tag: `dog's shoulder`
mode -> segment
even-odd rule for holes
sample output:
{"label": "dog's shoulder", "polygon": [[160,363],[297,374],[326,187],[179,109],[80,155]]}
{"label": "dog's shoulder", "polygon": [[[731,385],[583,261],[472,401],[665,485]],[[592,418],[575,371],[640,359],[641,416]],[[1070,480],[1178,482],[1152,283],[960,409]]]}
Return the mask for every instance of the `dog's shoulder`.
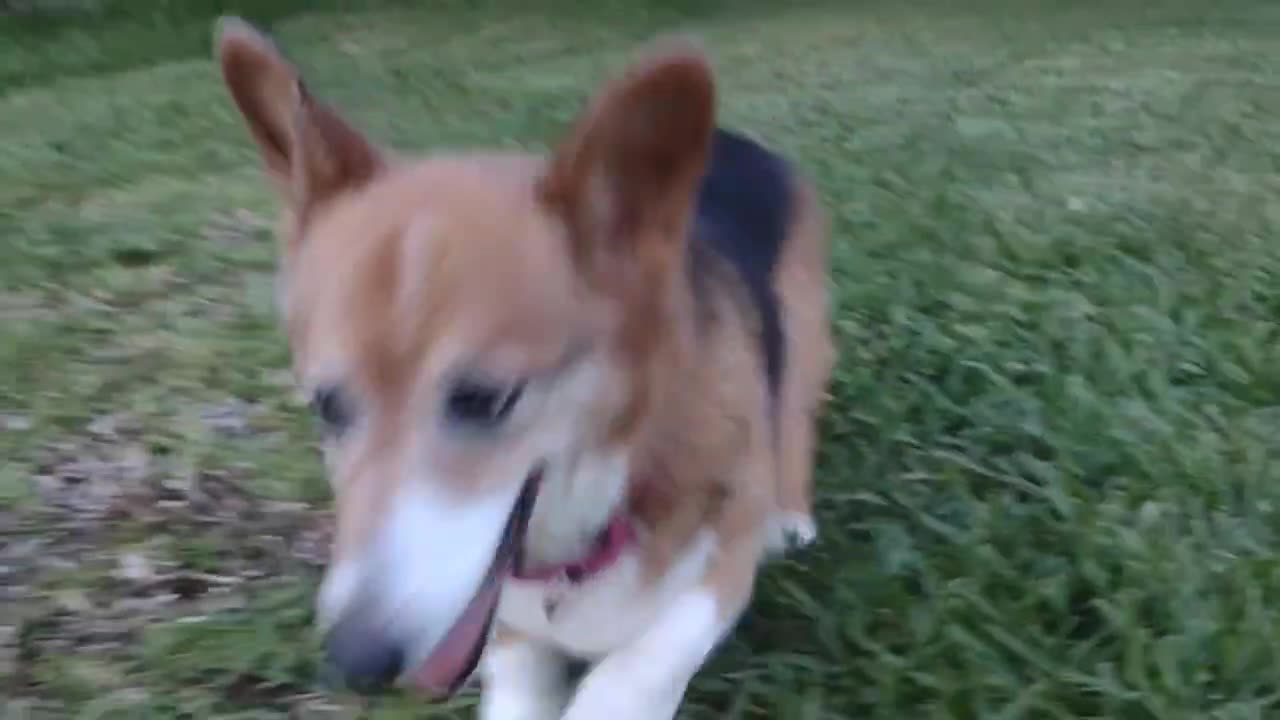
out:
{"label": "dog's shoulder", "polygon": [[770,393],[776,394],[785,365],[785,336],[779,304],[772,281],[795,213],[794,175],[785,160],[748,137],[726,129],[715,130],[707,171],[698,194],[690,245],[692,280],[697,304],[704,309],[713,305],[708,296],[727,282],[743,288],[759,327],[759,348]]}

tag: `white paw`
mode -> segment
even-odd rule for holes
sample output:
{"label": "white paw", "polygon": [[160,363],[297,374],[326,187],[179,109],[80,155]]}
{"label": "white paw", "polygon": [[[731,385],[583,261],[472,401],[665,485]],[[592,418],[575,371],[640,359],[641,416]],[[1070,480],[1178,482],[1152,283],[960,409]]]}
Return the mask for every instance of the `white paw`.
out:
{"label": "white paw", "polygon": [[817,528],[815,520],[809,514],[797,512],[775,513],[771,518],[767,546],[770,551],[776,553],[784,553],[788,551],[803,548],[813,543],[817,538]]}
{"label": "white paw", "polygon": [[567,700],[568,689],[563,674],[563,659],[543,648],[523,643],[517,643],[504,646],[492,646],[487,650],[482,666],[483,673],[478,716],[479,720],[559,720]]}
{"label": "white paw", "polygon": [[482,691],[478,717],[484,720],[559,720],[564,707],[562,698],[556,694],[539,695],[530,693],[514,692],[506,688],[498,688],[494,690]]}
{"label": "white paw", "polygon": [[562,720],[670,720],[674,718],[690,681],[728,629],[730,623],[722,617],[719,598],[707,588],[699,588],[676,595],[634,643],[604,658],[584,676]]}
{"label": "white paw", "polygon": [[561,720],[671,720],[675,715],[683,695],[682,688],[673,688],[656,691],[643,688],[622,678],[610,678],[599,676],[593,678],[589,676],[574,697]]}

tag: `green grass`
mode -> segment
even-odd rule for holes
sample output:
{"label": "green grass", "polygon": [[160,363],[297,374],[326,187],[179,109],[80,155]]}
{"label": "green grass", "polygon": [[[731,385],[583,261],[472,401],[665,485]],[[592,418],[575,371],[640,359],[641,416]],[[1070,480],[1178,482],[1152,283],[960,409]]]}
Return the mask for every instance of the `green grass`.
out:
{"label": "green grass", "polygon": [[400,696],[366,701],[325,696],[308,623],[326,493],[310,420],[292,396],[272,301],[274,202],[208,56],[212,18],[228,7],[270,26],[322,93],[380,139],[405,147],[545,145],[603,75],[655,30],[680,27],[703,33],[721,68],[724,117],[793,155],[819,183],[835,218],[834,279],[841,360],[826,421],[820,473],[821,544],[767,571],[750,614],[692,688],[683,718],[1211,718],[1227,720],[1280,717],[1280,327],[1280,6],[1268,0],[857,2],[794,5],[703,1],[647,3],[386,2],[82,0],[53,15],[0,16],[0,592],[0,709],[29,717],[430,717],[467,716],[471,698],[437,709]]}

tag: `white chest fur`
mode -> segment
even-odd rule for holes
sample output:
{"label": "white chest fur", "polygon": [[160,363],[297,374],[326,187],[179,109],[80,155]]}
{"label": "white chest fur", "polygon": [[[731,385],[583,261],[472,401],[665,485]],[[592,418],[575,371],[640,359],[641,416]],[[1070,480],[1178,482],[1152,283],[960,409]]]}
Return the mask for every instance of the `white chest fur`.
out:
{"label": "white chest fur", "polygon": [[590,660],[600,657],[624,645],[642,631],[675,596],[695,584],[702,575],[715,548],[715,536],[708,531],[697,535],[684,552],[656,582],[645,580],[637,553],[627,552],[609,569],[579,585],[571,585],[534,581],[507,580],[497,613],[501,621],[529,637],[552,645],[572,655]]}

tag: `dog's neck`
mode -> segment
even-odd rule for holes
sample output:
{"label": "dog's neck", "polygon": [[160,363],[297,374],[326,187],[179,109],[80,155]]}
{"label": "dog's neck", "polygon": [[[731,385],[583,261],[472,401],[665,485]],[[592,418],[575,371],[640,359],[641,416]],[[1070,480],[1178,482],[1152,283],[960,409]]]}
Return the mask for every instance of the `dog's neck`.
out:
{"label": "dog's neck", "polygon": [[[697,382],[698,369],[695,300],[690,274],[694,270],[686,263],[680,270],[679,281],[671,284],[668,311],[661,319],[665,331],[650,350],[659,361],[650,364],[646,383],[651,393],[643,411],[644,419],[625,440],[610,446],[600,446],[556,458],[547,465],[526,538],[525,551],[527,561],[537,566],[576,562],[592,550],[617,513],[634,509],[628,506],[636,472],[646,475],[664,471],[656,461],[664,454],[661,449],[680,445],[656,430],[670,424],[674,416],[687,414],[685,392]],[[658,503],[644,503],[642,524],[660,523],[676,510],[668,507],[671,498],[662,497]],[[656,495],[668,496],[671,487],[661,487]]]}
{"label": "dog's neck", "polygon": [[526,558],[530,563],[540,565],[567,563],[579,559],[589,551],[616,512],[620,510],[626,494],[630,464],[626,453],[618,448],[562,458],[550,463],[544,471],[541,487],[530,522],[525,547]]}

